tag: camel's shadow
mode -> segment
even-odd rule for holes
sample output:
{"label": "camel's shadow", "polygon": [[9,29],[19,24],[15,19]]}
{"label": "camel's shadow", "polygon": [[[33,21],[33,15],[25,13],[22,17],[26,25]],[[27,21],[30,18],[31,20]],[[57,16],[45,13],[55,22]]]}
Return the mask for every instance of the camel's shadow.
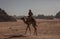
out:
{"label": "camel's shadow", "polygon": [[3,39],[9,39],[14,38],[23,37],[27,37],[25,35],[21,34],[17,35],[5,35],[5,38]]}

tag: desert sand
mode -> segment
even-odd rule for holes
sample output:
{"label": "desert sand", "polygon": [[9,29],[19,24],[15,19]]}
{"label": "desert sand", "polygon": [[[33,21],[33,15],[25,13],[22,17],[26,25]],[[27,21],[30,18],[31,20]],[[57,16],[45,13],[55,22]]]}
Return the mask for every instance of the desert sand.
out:
{"label": "desert sand", "polygon": [[24,33],[27,26],[22,20],[17,20],[17,22],[0,22],[0,39],[60,39],[60,20],[48,20],[44,19],[46,20],[42,19],[37,19],[36,21],[38,26],[37,27],[37,34],[39,35],[35,36],[34,33],[34,28],[31,26],[30,25],[31,31],[31,35],[29,31],[29,29],[25,35]]}

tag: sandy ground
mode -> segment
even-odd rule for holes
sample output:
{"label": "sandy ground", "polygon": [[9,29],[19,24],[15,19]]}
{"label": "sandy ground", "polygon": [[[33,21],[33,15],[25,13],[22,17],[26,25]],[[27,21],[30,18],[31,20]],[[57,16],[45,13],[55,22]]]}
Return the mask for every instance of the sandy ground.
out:
{"label": "sandy ground", "polygon": [[36,20],[37,22],[38,27],[37,25],[37,31],[38,35],[36,37],[34,34],[34,28],[31,26],[30,25],[31,31],[31,35],[28,29],[27,34],[24,34],[26,28],[26,24],[21,20],[17,20],[17,22],[0,22],[0,39],[60,39],[60,20],[48,20],[38,19]]}

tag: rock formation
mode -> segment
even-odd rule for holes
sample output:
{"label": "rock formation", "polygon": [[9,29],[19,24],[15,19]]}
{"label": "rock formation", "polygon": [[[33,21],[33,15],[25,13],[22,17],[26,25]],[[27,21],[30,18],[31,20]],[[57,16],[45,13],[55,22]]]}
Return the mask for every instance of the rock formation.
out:
{"label": "rock formation", "polygon": [[2,10],[0,7],[0,22],[6,22],[11,21],[15,21],[17,20],[13,17],[8,15],[5,11],[6,10]]}

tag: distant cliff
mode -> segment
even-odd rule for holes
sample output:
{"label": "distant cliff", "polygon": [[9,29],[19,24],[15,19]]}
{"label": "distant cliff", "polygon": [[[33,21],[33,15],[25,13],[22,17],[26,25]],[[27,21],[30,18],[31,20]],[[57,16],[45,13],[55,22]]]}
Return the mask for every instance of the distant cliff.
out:
{"label": "distant cliff", "polygon": [[2,10],[0,7],[0,22],[4,22],[13,21],[18,21],[13,17],[8,15],[5,11],[6,10]]}
{"label": "distant cliff", "polygon": [[60,18],[60,10],[56,15],[55,17],[58,18]]}

